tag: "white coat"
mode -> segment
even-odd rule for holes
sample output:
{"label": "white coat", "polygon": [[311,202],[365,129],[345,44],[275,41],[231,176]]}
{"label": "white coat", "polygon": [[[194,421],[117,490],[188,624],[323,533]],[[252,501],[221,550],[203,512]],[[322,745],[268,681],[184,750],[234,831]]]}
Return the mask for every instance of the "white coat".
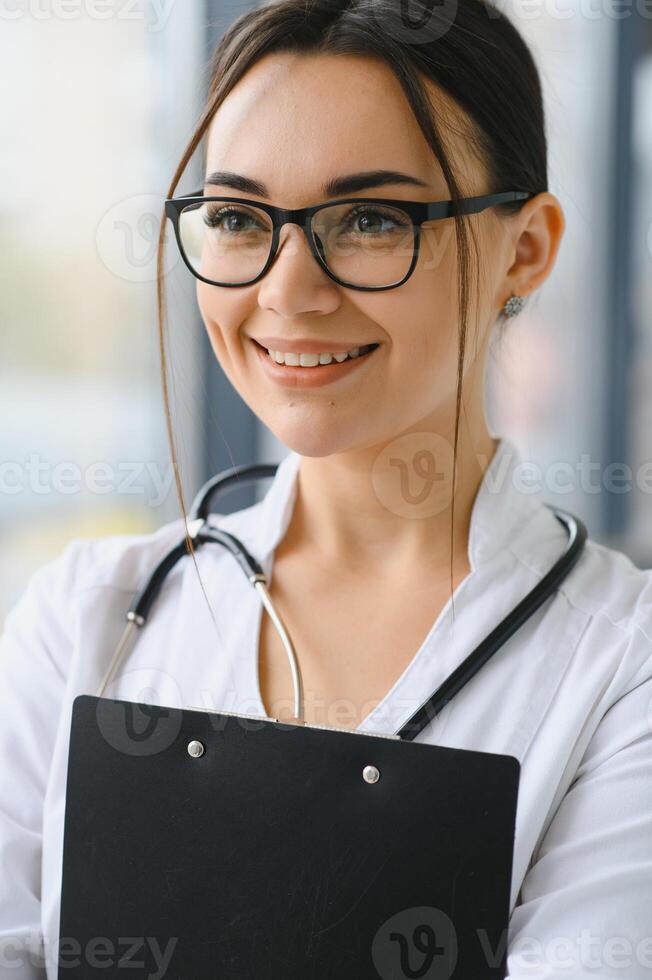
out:
{"label": "white coat", "polygon": [[[639,570],[627,556],[590,540],[581,559],[559,590],[418,736],[419,740],[455,747],[514,755],[521,764],[512,888],[507,977],[511,980],[550,978],[651,980],[652,976],[652,571]],[[7,618],[0,647],[0,980],[55,980],[60,902],[65,785],[71,704],[78,694],[95,694],[123,629],[126,610],[160,557],[183,536],[181,517],[153,533],[71,541],[57,558],[40,568]],[[399,679],[359,728],[363,731],[393,733],[548,570],[566,546],[566,532],[542,501],[518,485],[520,456],[512,441],[502,438],[474,502],[468,547],[471,572],[456,590],[453,636],[450,599]],[[257,675],[257,651],[262,612],[260,601],[229,553],[209,544],[196,557],[216,621],[212,620],[191,559],[183,558],[168,577],[147,624],[106,695],[119,698],[264,715]],[[268,574],[292,513],[300,455],[291,451],[283,460],[263,501],[215,521],[240,537]]]}

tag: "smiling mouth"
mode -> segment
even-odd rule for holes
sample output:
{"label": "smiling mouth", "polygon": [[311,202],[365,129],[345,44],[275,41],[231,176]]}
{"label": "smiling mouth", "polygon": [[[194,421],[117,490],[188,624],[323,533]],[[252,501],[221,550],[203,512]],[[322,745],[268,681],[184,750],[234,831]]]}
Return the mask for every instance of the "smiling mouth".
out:
{"label": "smiling mouth", "polygon": [[272,363],[281,367],[286,367],[297,368],[301,370],[317,371],[321,368],[328,367],[338,364],[345,364],[352,360],[360,360],[367,357],[371,353],[381,344],[375,343],[362,346],[358,349],[358,353],[355,356],[347,355],[343,360],[335,359],[332,354],[329,361],[324,363],[310,364],[296,364],[288,365],[283,361],[279,362],[269,353],[268,349],[255,340],[253,341],[256,345]]}

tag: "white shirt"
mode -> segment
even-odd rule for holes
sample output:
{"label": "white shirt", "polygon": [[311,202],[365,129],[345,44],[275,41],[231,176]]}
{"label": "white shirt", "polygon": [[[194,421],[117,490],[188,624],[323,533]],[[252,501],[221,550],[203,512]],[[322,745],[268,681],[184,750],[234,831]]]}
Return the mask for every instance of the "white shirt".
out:
{"label": "white shirt", "polygon": [[[562,586],[419,735],[419,741],[516,756],[521,764],[508,945],[508,978],[652,978],[652,571],[640,570],[625,555],[590,540],[582,557]],[[71,541],[60,555],[37,571],[7,619],[0,651],[0,979],[55,980],[60,901],[65,784],[71,705],[77,694],[96,694],[125,624],[125,613],[162,555],[183,537],[181,517],[153,533]],[[216,621],[212,620],[191,559],[184,556],[168,577],[147,624],[105,695],[112,697],[265,716],[258,683],[257,656],[262,605],[232,556],[216,545],[198,550],[197,563]],[[468,547],[471,572],[455,592],[455,627],[452,631],[450,599],[402,675],[360,726],[360,731],[393,733],[536,583],[566,548],[567,533],[541,499],[518,484],[520,455],[512,442],[503,437],[474,501]],[[283,459],[263,501],[214,521],[239,536],[271,577],[274,549],[284,535],[294,507],[300,455],[292,451]],[[35,944],[42,935],[47,970],[38,967]]]}

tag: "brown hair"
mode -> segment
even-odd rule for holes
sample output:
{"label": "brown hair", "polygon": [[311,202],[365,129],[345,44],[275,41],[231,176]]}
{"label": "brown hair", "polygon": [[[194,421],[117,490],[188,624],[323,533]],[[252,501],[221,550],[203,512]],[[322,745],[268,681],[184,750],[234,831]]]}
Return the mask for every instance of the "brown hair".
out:
{"label": "brown hair", "polygon": [[[220,39],[212,57],[207,100],[196,128],[174,173],[167,197],[172,197],[188,164],[206,132],[216,111],[234,86],[259,59],[272,52],[290,52],[364,55],[383,59],[397,77],[424,136],[440,164],[453,202],[463,196],[446,150],[421,76],[435,83],[466,111],[471,123],[469,138],[489,174],[489,194],[506,190],[547,191],[547,149],[540,77],[530,50],[513,24],[487,0],[454,0],[433,9],[432,0],[411,0],[409,15],[404,0],[274,0],[239,16]],[[453,469],[453,488],[455,483],[464,362],[467,337],[471,270],[469,238],[473,240],[476,261],[478,257],[477,241],[462,215],[454,215],[458,254],[458,296],[460,315]],[[159,234],[157,291],[161,372],[168,434],[179,501],[184,516],[187,512],[179,473],[168,395],[163,268],[165,217]],[[451,502],[451,596],[453,589],[454,491]],[[520,210],[522,201],[496,206],[506,216]],[[186,545],[197,567],[191,539],[186,532]]]}

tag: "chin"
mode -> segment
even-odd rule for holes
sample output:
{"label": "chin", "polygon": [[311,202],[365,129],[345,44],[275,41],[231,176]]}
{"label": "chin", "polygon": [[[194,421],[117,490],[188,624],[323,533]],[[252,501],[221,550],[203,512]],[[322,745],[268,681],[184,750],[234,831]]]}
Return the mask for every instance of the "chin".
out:
{"label": "chin", "polygon": [[350,427],[348,432],[338,431],[331,426],[314,428],[314,413],[310,413],[303,421],[297,419],[295,423],[290,425],[272,425],[265,423],[280,442],[290,450],[307,457],[325,457],[355,450],[360,445],[365,445],[364,440],[353,442]]}
{"label": "chin", "polygon": [[317,458],[325,457],[344,452],[350,447],[339,444],[330,439],[319,440],[314,438],[308,439],[297,436],[292,437],[276,433],[277,437],[288,449],[297,453],[302,456]]}

